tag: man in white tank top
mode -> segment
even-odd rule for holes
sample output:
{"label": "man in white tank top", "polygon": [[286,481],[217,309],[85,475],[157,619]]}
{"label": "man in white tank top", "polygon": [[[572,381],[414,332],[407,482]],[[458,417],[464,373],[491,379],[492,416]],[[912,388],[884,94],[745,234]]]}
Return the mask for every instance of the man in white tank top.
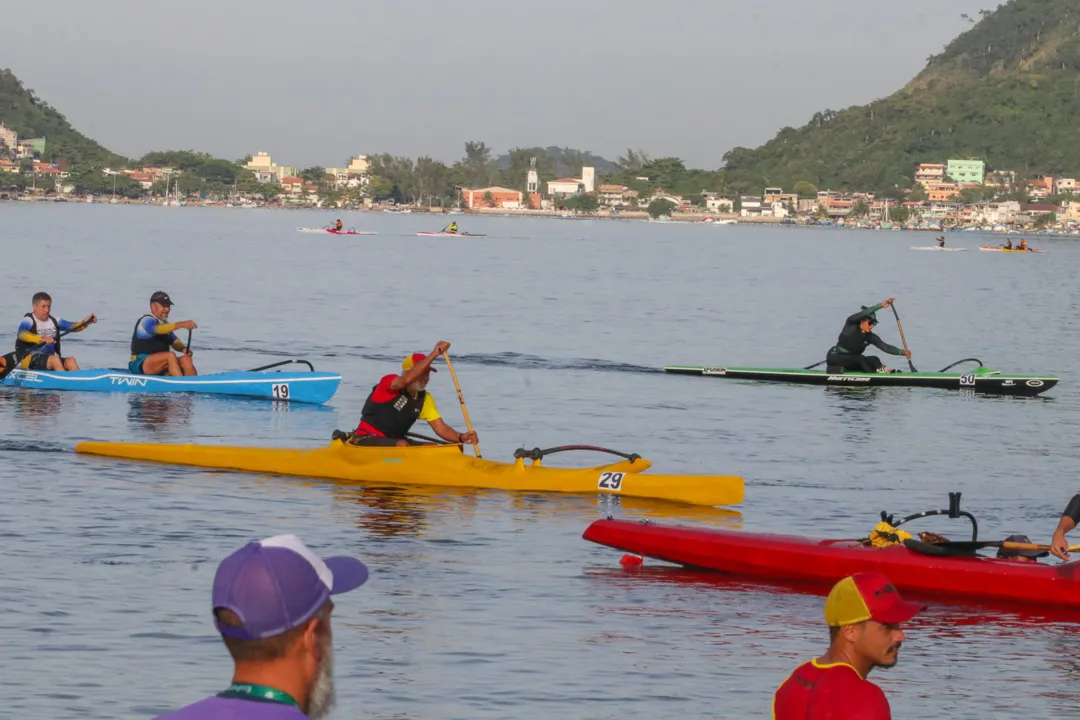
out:
{"label": "man in white tank top", "polygon": [[19,326],[15,350],[16,360],[20,368],[35,370],[74,371],[80,369],[75,357],[63,357],[60,352],[60,332],[81,332],[87,326],[96,322],[96,316],[92,313],[78,323],[56,318],[51,315],[51,298],[46,292],[38,292],[32,297],[33,311],[25,315]]}

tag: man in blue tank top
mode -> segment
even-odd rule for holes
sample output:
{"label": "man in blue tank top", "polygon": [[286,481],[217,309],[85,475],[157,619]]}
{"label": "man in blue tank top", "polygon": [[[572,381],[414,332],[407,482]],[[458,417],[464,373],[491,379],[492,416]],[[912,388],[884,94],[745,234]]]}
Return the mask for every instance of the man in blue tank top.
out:
{"label": "man in blue tank top", "polygon": [[368,569],[359,559],[341,556],[319,559],[295,535],[285,534],[250,543],[223,560],[215,573],[212,594],[212,610],[216,627],[235,664],[232,682],[223,692],[157,718],[163,720],[324,720],[336,704],[333,682],[332,634],[330,618],[334,605],[330,597],[359,587],[368,579]]}

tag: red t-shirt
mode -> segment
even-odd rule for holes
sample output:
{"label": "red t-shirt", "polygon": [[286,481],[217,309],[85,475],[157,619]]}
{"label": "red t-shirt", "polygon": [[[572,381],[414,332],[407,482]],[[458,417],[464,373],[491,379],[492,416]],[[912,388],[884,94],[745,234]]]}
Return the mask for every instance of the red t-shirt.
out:
{"label": "red t-shirt", "polygon": [[815,659],[798,667],[775,692],[773,707],[773,720],[891,720],[891,711],[883,690],[861,677],[853,667],[845,663],[821,664]]}

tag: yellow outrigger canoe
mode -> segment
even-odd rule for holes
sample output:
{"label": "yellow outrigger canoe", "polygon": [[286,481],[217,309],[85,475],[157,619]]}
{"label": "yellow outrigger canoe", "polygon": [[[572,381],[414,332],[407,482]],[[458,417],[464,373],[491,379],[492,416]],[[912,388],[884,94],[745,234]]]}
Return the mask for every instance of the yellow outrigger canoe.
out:
{"label": "yellow outrigger canoe", "polygon": [[[517,450],[513,464],[466,456],[460,445],[427,445],[404,447],[369,447],[349,445],[336,438],[326,447],[311,449],[284,449],[232,446],[212,446],[189,444],[161,444],[85,442],[76,445],[75,452],[135,460],[272,474],[362,482],[453,487],[465,487],[532,492],[595,493],[666,500],[708,506],[739,504],[744,496],[744,478],[734,476],[643,474],[652,464],[642,457],[591,446],[563,446],[549,449]],[[585,468],[561,468],[541,466],[543,456],[568,450],[587,450],[611,453],[625,458],[621,462]]]}

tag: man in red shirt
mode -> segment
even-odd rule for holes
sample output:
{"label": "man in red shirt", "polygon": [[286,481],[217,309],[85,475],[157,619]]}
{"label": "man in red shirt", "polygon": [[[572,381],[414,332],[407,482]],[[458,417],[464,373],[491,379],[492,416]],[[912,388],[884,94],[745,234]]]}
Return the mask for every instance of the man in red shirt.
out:
{"label": "man in red shirt", "polygon": [[425,420],[439,437],[451,443],[478,443],[476,432],[459,433],[444,422],[439,414],[433,398],[426,390],[431,372],[438,372],[431,365],[435,358],[447,351],[451,344],[440,340],[428,356],[415,352],[404,359],[402,366],[404,372],[400,375],[386,375],[380,380],[366,400],[361,413],[361,420],[350,440],[350,444],[366,446],[403,446],[420,444],[405,437],[417,419]]}
{"label": "man in red shirt", "polygon": [[866,572],[846,577],[835,585],[826,600],[824,613],[830,632],[830,646],[825,654],[798,667],[776,691],[773,706],[773,720],[891,720],[890,706],[882,690],[865,679],[873,667],[894,667],[905,636],[900,626],[926,607],[902,599],[890,581],[882,573]]}

